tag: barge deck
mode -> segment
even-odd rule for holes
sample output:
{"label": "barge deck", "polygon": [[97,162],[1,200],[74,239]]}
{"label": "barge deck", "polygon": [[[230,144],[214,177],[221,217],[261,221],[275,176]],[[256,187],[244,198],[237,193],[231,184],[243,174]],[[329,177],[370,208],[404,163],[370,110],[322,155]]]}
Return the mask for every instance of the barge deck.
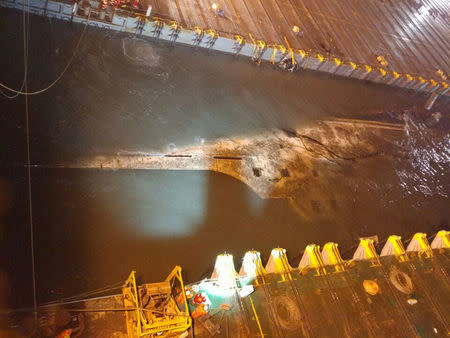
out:
{"label": "barge deck", "polygon": [[[248,1],[232,0],[217,0],[213,1],[199,0],[141,0],[141,11],[114,9],[110,4],[103,10],[98,0],[85,0],[75,3],[68,1],[42,0],[30,0],[27,6],[23,6],[23,0],[1,0],[0,6],[28,10],[33,13],[96,26],[165,40],[248,57],[259,63],[264,60],[288,69],[310,69],[342,76],[407,88],[429,93],[449,95],[450,49],[450,3],[438,0],[377,1],[277,0],[273,1],[263,0]],[[151,15],[147,16],[144,9],[152,5]]]}
{"label": "barge deck", "polygon": [[[189,312],[188,330],[169,333],[167,326],[160,326],[162,331],[148,335],[136,328],[135,311],[162,313],[153,309],[156,303],[148,301],[143,305],[133,303],[129,294],[134,292],[127,281],[123,287],[123,294],[63,302],[39,307],[40,336],[53,336],[65,328],[70,318],[76,316],[78,323],[78,335],[93,337],[138,337],[143,336],[174,337],[306,337],[323,336],[350,337],[407,336],[412,337],[447,336],[449,331],[448,316],[450,312],[448,275],[450,264],[450,231],[442,230],[435,235],[430,245],[425,234],[417,233],[407,243],[406,251],[399,236],[389,236],[379,255],[375,249],[381,245],[372,238],[362,238],[351,260],[345,261],[341,258],[336,243],[326,243],[321,251],[318,245],[311,244],[306,247],[297,266],[292,268],[285,250],[280,248],[273,249],[264,267],[259,252],[250,251],[245,254],[239,272],[235,271],[233,256],[229,254],[218,255],[211,278],[183,286],[180,276],[181,287],[172,287],[172,303],[179,307],[179,311],[173,309],[166,314],[168,322]],[[136,288],[138,295],[143,290],[151,290],[151,294],[166,292],[174,275],[173,271],[166,282],[142,285]],[[21,317],[15,311],[16,320]],[[134,283],[134,271],[131,275]],[[181,271],[178,266],[174,271]],[[142,315],[143,321],[148,316]]]}

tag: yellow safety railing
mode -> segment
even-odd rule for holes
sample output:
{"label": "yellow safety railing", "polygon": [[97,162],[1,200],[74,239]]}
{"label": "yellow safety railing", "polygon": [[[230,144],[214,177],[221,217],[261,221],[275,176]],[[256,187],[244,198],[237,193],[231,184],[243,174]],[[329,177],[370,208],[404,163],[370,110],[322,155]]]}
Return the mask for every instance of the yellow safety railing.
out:
{"label": "yellow safety railing", "polygon": [[387,240],[386,243],[381,252],[381,256],[395,255],[399,261],[404,262],[408,260],[408,258],[406,254],[405,249],[401,240],[401,237],[396,235],[390,235]]}
{"label": "yellow safety railing", "polygon": [[431,245],[432,248],[440,249],[445,248],[450,248],[450,231],[444,230],[440,230],[436,235],[436,236]]}
{"label": "yellow safety railing", "polygon": [[326,272],[324,267],[325,265],[323,261],[319,246],[315,244],[309,244],[305,249],[305,251],[301,260],[299,266],[300,269],[305,268],[311,268],[316,269],[317,275],[324,275]]}
{"label": "yellow safety railing", "polygon": [[270,273],[276,273],[281,274],[283,281],[287,279],[292,280],[292,277],[290,273],[293,270],[289,263],[286,254],[286,250],[282,248],[276,248],[272,250],[271,255],[268,262],[266,266],[266,271]]}
{"label": "yellow safety railing", "polygon": [[235,35],[235,40],[239,43],[237,44],[242,45],[244,43],[244,39],[243,37],[239,35]]}
{"label": "yellow safety railing", "polygon": [[324,264],[333,265],[335,268],[336,272],[339,272],[344,271],[345,267],[345,263],[340,254],[337,243],[329,242],[324,245],[324,246],[322,250],[322,257],[324,261]]}
{"label": "yellow safety railing", "polygon": [[374,246],[374,240],[370,238],[361,238],[360,241],[359,245],[357,249],[354,254],[353,259],[355,260],[359,260],[363,259],[366,260],[370,260],[373,266],[377,266],[381,264],[380,263],[378,255]]}
{"label": "yellow safety railing", "polygon": [[270,61],[273,65],[275,63],[275,59],[276,55],[278,49],[277,46],[273,46],[273,48],[272,46],[273,50],[270,60]]}
{"label": "yellow safety railing", "polygon": [[424,255],[426,257],[432,257],[433,253],[430,245],[428,241],[427,237],[425,233],[416,233],[411,240],[406,250],[408,252],[417,252],[420,256]]}

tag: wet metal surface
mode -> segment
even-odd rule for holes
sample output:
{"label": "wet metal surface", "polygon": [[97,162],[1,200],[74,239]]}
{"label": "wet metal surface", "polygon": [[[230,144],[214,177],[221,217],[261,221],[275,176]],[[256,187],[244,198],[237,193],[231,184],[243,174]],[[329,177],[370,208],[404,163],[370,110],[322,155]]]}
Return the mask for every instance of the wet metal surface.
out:
{"label": "wet metal surface", "polygon": [[[286,70],[310,69],[352,78],[443,95],[450,95],[448,80],[449,70],[449,18],[447,4],[430,4],[416,0],[402,2],[347,1],[341,2],[293,0],[260,0],[249,2],[234,0],[223,0],[213,3],[206,0],[189,1],[185,0],[160,1],[142,0],[138,10],[116,9],[110,4],[103,11],[99,1],[81,2],[74,14],[72,4],[58,0],[30,0],[24,7],[21,0],[2,0],[0,5],[62,20],[84,24],[168,41],[172,44],[182,44],[249,57],[259,65],[263,59]],[[141,15],[148,5],[153,7],[152,13],[148,18]]]}
{"label": "wet metal surface", "polygon": [[[186,285],[187,302],[193,321],[191,332],[194,337],[303,337],[340,337],[415,336],[426,337],[430,336],[445,337],[448,333],[450,304],[447,300],[449,289],[448,275],[450,264],[448,247],[432,251],[408,252],[400,256],[385,256],[344,262],[334,265],[307,266],[300,268],[291,267],[288,261],[276,272],[259,267],[257,276],[248,277],[240,271],[239,276],[231,274],[232,286],[226,286],[220,278],[231,279],[226,274],[227,269],[223,267],[221,276]],[[91,337],[138,337],[133,324],[127,329],[123,298],[118,287],[108,288],[106,294],[117,294],[97,298],[43,306],[39,313],[41,325],[40,332],[52,337],[60,331],[65,317],[82,314],[79,335]],[[17,331],[27,333],[26,314],[18,313],[11,317]],[[173,296],[180,309],[184,311],[184,302],[175,289]],[[146,304],[143,309],[152,309]],[[48,320],[53,316],[57,318],[53,321]]]}
{"label": "wet metal surface", "polygon": [[[317,269],[296,270],[284,275],[275,274],[264,276],[264,283],[260,280],[253,293],[246,297],[241,297],[237,294],[225,296],[211,291],[210,322],[218,327],[220,332],[217,336],[221,337],[263,335],[273,337],[302,337],[327,336],[338,337],[383,336],[387,335],[398,336],[430,335],[445,336],[448,329],[448,317],[449,303],[443,299],[448,292],[448,268],[449,261],[448,250],[431,259],[414,257],[409,262],[401,263],[393,256],[381,258],[379,266],[372,261],[358,261],[344,271],[335,272],[334,267],[328,267],[325,274],[319,274]],[[201,318],[193,323],[197,337],[206,337],[210,335],[205,324],[206,318]],[[378,288],[374,295],[365,291],[364,284],[369,281],[374,282]],[[232,308],[221,317],[220,304],[232,304]],[[394,279],[399,275],[405,278],[404,285]],[[408,286],[412,286],[413,291],[408,291]]]}
{"label": "wet metal surface", "polygon": [[[420,76],[440,82],[445,81],[450,69],[450,7],[449,3],[435,0],[423,1],[366,1],[346,0],[342,1],[278,0],[273,1],[263,0],[248,1],[236,0],[223,0],[214,2],[226,13],[224,17],[219,16],[212,8],[212,1],[200,0],[191,1],[183,0],[172,0],[166,1],[154,0],[156,13],[174,19],[187,28],[199,27],[203,29],[212,29],[228,37],[239,34],[250,40],[249,35],[272,46],[286,46],[286,39],[294,50],[303,50],[312,53],[319,53],[331,59],[335,57],[345,61],[363,65],[369,65],[375,69],[380,68],[416,77]],[[388,64],[384,65],[376,59],[381,56]],[[299,32],[292,31],[294,26],[299,26]],[[439,69],[443,72],[443,76],[438,74]]]}

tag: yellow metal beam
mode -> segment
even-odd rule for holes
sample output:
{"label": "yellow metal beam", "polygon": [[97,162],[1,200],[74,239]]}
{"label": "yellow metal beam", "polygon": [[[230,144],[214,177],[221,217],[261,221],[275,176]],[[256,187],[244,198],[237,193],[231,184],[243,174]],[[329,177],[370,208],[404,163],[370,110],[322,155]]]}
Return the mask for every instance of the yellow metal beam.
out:
{"label": "yellow metal beam", "polygon": [[250,295],[249,297],[251,304],[252,310],[255,317],[255,319],[257,323],[259,331],[261,338],[264,338],[264,336],[261,325],[259,320],[259,316],[258,316],[252,299]]}
{"label": "yellow metal beam", "polygon": [[436,234],[436,235],[432,243],[431,244],[431,248],[434,249],[450,248],[450,231],[442,230]]}
{"label": "yellow metal beam", "polygon": [[416,252],[420,255],[424,255],[427,257],[432,257],[433,253],[427,238],[427,235],[424,233],[416,233],[411,240],[406,250],[408,252]]}
{"label": "yellow metal beam", "polygon": [[335,268],[336,272],[339,272],[344,271],[345,263],[340,254],[338,248],[338,243],[329,242],[324,245],[324,246],[322,250],[322,258],[324,262],[325,265],[333,265]]}
{"label": "yellow metal beam", "polygon": [[391,235],[386,242],[381,252],[381,256],[385,256],[394,255],[398,258],[398,260],[403,262],[407,260],[408,260],[403,244],[401,240],[401,237],[396,235]]}

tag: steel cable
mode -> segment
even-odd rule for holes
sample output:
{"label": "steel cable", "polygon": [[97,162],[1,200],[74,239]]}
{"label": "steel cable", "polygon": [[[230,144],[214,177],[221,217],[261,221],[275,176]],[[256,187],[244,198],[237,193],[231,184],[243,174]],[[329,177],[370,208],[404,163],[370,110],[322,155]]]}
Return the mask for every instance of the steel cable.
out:
{"label": "steel cable", "polygon": [[[27,11],[27,16],[26,25],[23,25],[23,29],[26,29],[26,40],[27,40],[26,44],[26,48],[28,51],[29,43],[29,25],[30,27],[29,20],[29,15],[30,17],[29,8],[29,0],[26,1]],[[18,97],[19,93],[15,93],[15,94],[10,96],[4,92],[0,89],[0,93],[4,96],[9,99],[13,99],[17,97]],[[25,79],[27,76],[27,75],[24,71],[24,76],[21,87],[20,88],[18,91],[22,91],[24,87],[25,83]],[[24,17],[25,13],[23,10],[23,15]],[[28,66],[27,68],[27,73],[28,71]]]}
{"label": "steel cable", "polygon": [[42,89],[35,91],[31,92],[18,90],[11,88],[0,82],[0,87],[2,87],[14,93],[27,96],[40,94],[46,91],[52,87],[61,79],[72,63],[75,56],[78,50],[83,37],[89,22],[90,16],[90,11],[85,24],[85,25],[79,39],[78,40],[76,45],[74,51],[65,67],[58,77],[51,83],[46,87]]}

